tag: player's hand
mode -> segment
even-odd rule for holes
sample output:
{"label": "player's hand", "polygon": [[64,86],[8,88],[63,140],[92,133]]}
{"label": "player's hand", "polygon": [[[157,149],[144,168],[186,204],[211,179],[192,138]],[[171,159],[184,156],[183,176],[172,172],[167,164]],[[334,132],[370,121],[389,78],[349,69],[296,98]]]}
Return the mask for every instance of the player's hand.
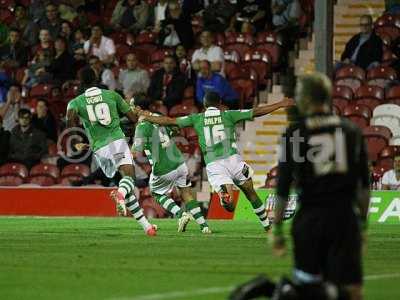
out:
{"label": "player's hand", "polygon": [[295,105],[295,103],[293,99],[291,98],[289,98],[285,97],[281,102],[283,107],[290,107]]}
{"label": "player's hand", "polygon": [[75,148],[79,151],[83,151],[89,149],[89,144],[83,143],[77,143],[76,145],[75,143]]}
{"label": "player's hand", "polygon": [[274,255],[278,257],[281,257],[285,255],[286,253],[286,246],[285,239],[282,234],[282,236],[273,235],[273,248],[272,250]]}

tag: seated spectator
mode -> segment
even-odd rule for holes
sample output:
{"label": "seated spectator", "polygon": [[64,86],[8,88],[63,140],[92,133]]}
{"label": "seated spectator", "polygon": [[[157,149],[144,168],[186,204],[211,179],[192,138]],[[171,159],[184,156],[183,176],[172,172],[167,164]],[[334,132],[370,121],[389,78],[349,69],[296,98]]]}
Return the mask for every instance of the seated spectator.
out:
{"label": "seated spectator", "polygon": [[28,16],[36,23],[37,23],[44,18],[45,18],[46,13],[46,9],[45,5],[47,1],[37,0],[31,0],[28,9]]}
{"label": "seated spectator", "polygon": [[25,70],[25,74],[22,80],[22,84],[27,87],[30,88],[38,84],[43,83],[47,83],[51,81],[51,75],[45,71],[47,67],[49,67],[52,61],[52,58],[49,52],[45,50],[39,50],[30,65],[28,69]]}
{"label": "seated spectator", "polygon": [[19,4],[15,6],[15,19],[11,26],[13,28],[17,28],[21,34],[21,38],[27,45],[31,47],[38,43],[38,39],[39,29],[37,25],[28,15],[25,7]]}
{"label": "seated spectator", "polygon": [[60,33],[61,29],[61,27],[62,19],[59,17],[58,6],[53,3],[48,3],[46,6],[46,10],[45,17],[43,17],[40,21],[39,19],[38,25],[40,29],[45,29],[49,30],[50,35],[53,40],[55,40]]}
{"label": "seated spectator", "polygon": [[8,157],[9,149],[10,132],[4,129],[3,126],[3,120],[0,114],[0,146],[1,144],[0,151],[0,165],[6,163]]}
{"label": "seated spectator", "polygon": [[46,137],[44,133],[32,125],[32,117],[31,112],[27,109],[21,109],[18,113],[18,125],[11,131],[9,149],[9,155],[8,160],[12,162],[16,162],[24,164],[29,168],[40,162],[41,158],[47,153],[48,145],[47,147]]}
{"label": "seated spectator", "polygon": [[103,30],[101,25],[96,25],[92,27],[90,39],[84,43],[84,50],[85,54],[97,56],[102,62],[107,64],[113,62],[116,51],[115,46],[113,40],[103,35]]}
{"label": "seated spectator", "polygon": [[9,88],[7,95],[7,102],[0,104],[0,117],[2,117],[3,122],[3,126],[5,130],[10,131],[17,125],[18,115],[19,110],[23,108],[28,108],[28,106],[24,105],[22,102],[21,90],[21,86],[17,83],[13,83]]}
{"label": "seated spectator", "polygon": [[111,69],[105,67],[104,65],[97,56],[93,55],[89,57],[89,64],[95,73],[97,77],[99,82],[104,85],[108,87],[107,88],[111,90],[115,90],[117,86],[117,82],[116,82],[114,74]]}
{"label": "seated spectator", "polygon": [[394,156],[394,160],[393,169],[386,172],[384,174],[382,178],[382,189],[385,190],[400,190],[400,155]]}
{"label": "seated spectator", "polygon": [[78,70],[82,68],[86,63],[86,58],[84,49],[84,45],[85,41],[86,41],[85,36],[81,29],[77,29],[74,33],[74,40],[72,43],[71,49],[75,62],[75,69]]}
{"label": "seated spectator", "polygon": [[196,50],[193,54],[192,59],[192,64],[194,71],[198,71],[200,67],[199,63],[203,60],[208,60],[211,64],[211,70],[215,72],[219,72],[224,76],[224,54],[222,48],[213,44],[213,37],[210,31],[202,31],[200,38],[200,42],[202,46],[201,48]]}
{"label": "seated spectator", "polygon": [[162,46],[170,47],[174,47],[179,44],[183,44],[187,49],[193,48],[194,40],[193,32],[190,19],[183,15],[181,8],[178,2],[173,1],[168,4],[167,16],[160,24],[159,33],[159,41]]}
{"label": "seated spectator", "polygon": [[149,22],[150,12],[150,8],[145,0],[120,0],[117,4],[113,12],[111,20],[111,24],[115,29],[120,30],[128,31],[134,34],[136,34],[145,29]]}
{"label": "seated spectator", "polygon": [[28,60],[29,52],[27,48],[22,44],[20,37],[20,33],[18,29],[12,28],[9,32],[9,42],[0,48],[0,60],[3,60],[4,67],[9,68],[16,68],[26,66]]}
{"label": "seated spectator", "polygon": [[32,53],[34,55],[36,55],[38,51],[43,50],[47,50],[52,56],[54,53],[54,45],[49,32],[47,29],[41,29],[39,33],[39,44],[34,47]]}
{"label": "seated spectator", "polygon": [[354,64],[364,69],[371,68],[380,64],[382,60],[383,50],[383,45],[382,41],[378,35],[377,36],[373,29],[373,23],[371,15],[363,15],[360,19],[361,32],[352,37],[347,43],[344,51],[341,57],[341,63],[338,67],[343,64]]}
{"label": "seated spectator", "polygon": [[194,85],[195,78],[195,74],[193,69],[191,63],[190,59],[187,56],[187,52],[184,46],[180,44],[176,47],[175,51],[175,55],[178,66],[182,74],[186,76],[188,86],[189,85]]}
{"label": "seated spectator", "polygon": [[48,140],[53,143],[57,143],[57,125],[55,120],[53,116],[49,111],[48,104],[45,99],[38,99],[36,107],[36,112],[33,116],[32,121],[33,126],[43,132]]}
{"label": "seated spectator", "polygon": [[298,26],[298,21],[300,16],[302,12],[301,10],[301,6],[298,0],[272,0],[271,6],[272,16],[272,21],[273,25],[277,28],[288,27]]}
{"label": "seated spectator", "polygon": [[150,19],[151,19],[150,23],[152,27],[156,28],[160,28],[161,22],[162,21],[166,18],[166,13],[168,5],[168,0],[157,0],[157,4],[154,6],[150,8]]}
{"label": "seated spectator", "polygon": [[55,41],[55,56],[48,67],[44,67],[44,71],[50,74],[52,78],[53,83],[57,84],[61,84],[64,82],[75,78],[75,62],[72,56],[67,49],[67,43],[64,37],[58,37]]}
{"label": "seated spectator", "polygon": [[236,11],[236,6],[228,0],[221,0],[209,5],[204,11],[203,16],[204,28],[209,31],[222,33],[226,31],[235,31],[234,27]]}
{"label": "seated spectator", "polygon": [[128,99],[137,95],[145,95],[150,84],[150,79],[147,71],[139,67],[137,58],[135,54],[131,53],[126,56],[126,69],[121,70],[119,74],[119,83],[123,91],[125,98]]}
{"label": "seated spectator", "polygon": [[199,75],[197,80],[196,89],[196,98],[197,102],[201,107],[203,104],[203,99],[206,92],[211,91],[218,93],[221,98],[223,104],[227,105],[231,109],[236,109],[238,106],[238,101],[239,97],[237,93],[231,86],[225,78],[219,74],[211,71],[211,65],[209,61],[203,60],[200,64],[200,68]]}
{"label": "seated spectator", "polygon": [[81,5],[76,8],[77,15],[72,22],[74,27],[74,28],[78,28],[84,31],[89,30],[91,26],[88,15],[83,5]]}
{"label": "seated spectator", "polygon": [[236,31],[244,33],[252,33],[261,31],[264,29],[266,21],[267,12],[269,9],[268,1],[260,0],[237,0],[237,9],[238,13],[236,15]]}
{"label": "seated spectator", "polygon": [[177,68],[175,59],[171,56],[165,56],[163,63],[163,67],[155,72],[151,78],[150,86],[148,90],[148,95],[153,102],[159,102],[170,108],[175,105],[180,103],[182,101],[185,87],[186,78]]}
{"label": "seated spectator", "polygon": [[59,37],[63,37],[66,41],[67,42],[68,50],[71,53],[73,53],[72,48],[72,46],[75,40],[74,37],[74,33],[72,29],[72,24],[69,22],[64,20],[61,24],[61,29]]}

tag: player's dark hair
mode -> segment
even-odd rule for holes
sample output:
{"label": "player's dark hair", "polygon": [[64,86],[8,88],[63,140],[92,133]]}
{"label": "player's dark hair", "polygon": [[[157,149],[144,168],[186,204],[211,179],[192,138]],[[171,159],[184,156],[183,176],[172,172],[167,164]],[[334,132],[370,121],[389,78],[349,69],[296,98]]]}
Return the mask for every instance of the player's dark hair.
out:
{"label": "player's dark hair", "polygon": [[332,85],[329,78],[325,75],[321,73],[312,73],[314,74],[304,75],[299,78],[300,83],[302,86],[302,97],[308,98],[311,103],[320,105],[323,104],[331,104]]}
{"label": "player's dark hair", "polygon": [[89,67],[84,67],[80,72],[80,78],[82,87],[89,87],[97,83],[97,78],[96,74],[93,69]]}
{"label": "player's dark hair", "polygon": [[214,91],[207,91],[204,97],[204,106],[206,107],[217,106],[221,103],[221,99],[218,93]]}

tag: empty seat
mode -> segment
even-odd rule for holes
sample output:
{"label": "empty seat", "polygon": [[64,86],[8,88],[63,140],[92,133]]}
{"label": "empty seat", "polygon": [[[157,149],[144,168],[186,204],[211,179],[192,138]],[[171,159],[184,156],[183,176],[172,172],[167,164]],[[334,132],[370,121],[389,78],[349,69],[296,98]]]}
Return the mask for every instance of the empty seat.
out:
{"label": "empty seat", "polygon": [[391,87],[386,93],[385,98],[388,99],[392,99],[396,98],[400,99],[400,85],[398,85]]}
{"label": "empty seat", "polygon": [[369,85],[376,85],[385,88],[386,85],[397,78],[397,76],[396,72],[393,68],[389,67],[382,66],[378,66],[369,70],[367,73],[367,81]]}
{"label": "empty seat", "polygon": [[65,166],[62,171],[61,174],[62,177],[71,176],[73,175],[74,176],[86,177],[90,175],[90,169],[87,165],[83,164],[71,164],[66,166]]}
{"label": "empty seat", "polygon": [[31,168],[30,175],[31,177],[36,176],[45,176],[50,177],[56,180],[59,178],[60,174],[60,172],[57,166],[49,164],[38,164]]}
{"label": "empty seat", "polygon": [[336,71],[335,78],[335,84],[338,85],[344,85],[350,87],[353,91],[354,93],[360,87],[365,79],[365,73],[363,69],[359,67],[355,66],[345,66]]}
{"label": "empty seat", "polygon": [[6,175],[4,176],[0,176],[0,186],[18,186],[24,183],[24,181],[20,176],[10,175]]}
{"label": "empty seat", "polygon": [[40,176],[36,176],[29,178],[28,182],[34,184],[36,184],[42,186],[50,186],[56,184],[56,180],[52,177],[47,176],[43,175],[38,175]]}
{"label": "empty seat", "polygon": [[0,167],[0,176],[7,176],[9,175],[13,176],[17,176],[21,178],[21,179],[25,179],[27,178],[29,173],[28,170],[25,165],[18,163],[8,163],[1,166]]}
{"label": "empty seat", "polygon": [[395,104],[383,104],[381,105],[380,105],[374,109],[373,114],[374,117],[381,116],[394,115],[392,116],[399,117],[400,115],[400,106],[399,106]]}
{"label": "empty seat", "polygon": [[343,116],[347,117],[361,128],[365,128],[369,125],[369,121],[371,117],[371,112],[368,108],[368,107],[362,105],[348,104],[350,105],[346,106],[342,112]]}
{"label": "empty seat", "polygon": [[337,107],[341,113],[342,112],[343,112],[346,106],[348,106],[350,103],[347,99],[343,98],[333,98],[333,105]]}
{"label": "empty seat", "polygon": [[246,52],[243,58],[244,66],[250,67],[256,71],[258,76],[259,84],[264,85],[268,85],[268,80],[272,74],[272,62],[271,57],[268,51],[262,50],[251,50]]}
{"label": "empty seat", "polygon": [[32,87],[29,93],[29,96],[32,97],[38,98],[41,97],[48,97],[51,91],[51,86],[47,84],[39,84],[33,87]]}
{"label": "empty seat", "polygon": [[233,33],[227,33],[225,41],[225,44],[224,49],[227,50],[234,50],[238,52],[240,56],[240,57],[244,57],[245,52],[249,51],[252,47],[254,44],[254,40],[251,34]]}
{"label": "empty seat", "polygon": [[377,160],[379,154],[384,148],[388,146],[392,135],[389,129],[383,126],[369,126],[363,129],[363,134],[366,140],[368,148],[368,153],[370,160],[375,161]]}
{"label": "empty seat", "polygon": [[378,36],[379,34],[379,36],[383,34],[384,35],[390,36],[391,40],[395,40],[396,38],[400,37],[400,28],[392,25],[382,25],[384,26],[379,26],[375,27],[375,31]]}
{"label": "empty seat", "polygon": [[272,32],[262,32],[257,35],[256,43],[257,43],[256,49],[261,50],[265,50],[269,52],[271,56],[272,60],[272,64],[274,68],[278,68],[281,64],[282,52],[282,41],[277,37],[276,33]]}
{"label": "empty seat", "polygon": [[234,80],[231,80],[230,83],[233,89],[239,94],[239,98],[240,102],[239,104],[240,108],[243,108],[247,106],[252,106],[254,102],[254,100],[256,96],[256,90],[254,82],[249,79],[238,79]]}
{"label": "empty seat", "polygon": [[235,50],[225,50],[224,53],[224,58],[225,62],[230,61],[230,62],[239,63],[240,61],[240,57],[239,53]]}
{"label": "empty seat", "polygon": [[333,88],[332,93],[332,97],[335,98],[341,98],[349,100],[352,100],[353,98],[353,91],[350,87],[346,86],[336,85]]}
{"label": "empty seat", "polygon": [[355,97],[356,99],[369,98],[375,98],[381,100],[385,99],[384,98],[384,90],[382,87],[369,85],[364,85],[360,87],[356,90]]}
{"label": "empty seat", "polygon": [[354,104],[358,105],[362,105],[367,106],[372,112],[377,106],[381,105],[382,102],[379,100],[375,98],[361,98],[363,99],[358,99],[354,101]]}

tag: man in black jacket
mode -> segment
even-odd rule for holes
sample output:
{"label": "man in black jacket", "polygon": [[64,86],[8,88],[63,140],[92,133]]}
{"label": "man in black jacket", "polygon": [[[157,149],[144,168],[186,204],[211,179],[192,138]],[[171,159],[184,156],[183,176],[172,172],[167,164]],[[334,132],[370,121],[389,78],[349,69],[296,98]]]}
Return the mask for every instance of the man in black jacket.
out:
{"label": "man in black jacket", "polygon": [[352,63],[364,69],[368,69],[377,65],[382,61],[383,49],[383,44],[381,39],[376,34],[373,30],[373,23],[371,15],[363,15],[360,19],[361,32],[357,35],[353,36],[347,44],[341,58],[342,63],[348,64]]}
{"label": "man in black jacket", "polygon": [[9,155],[9,161],[22,163],[29,168],[40,162],[41,158],[47,153],[47,146],[46,135],[41,131],[32,125],[32,117],[31,112],[27,109],[20,109],[18,116],[18,125],[11,131]]}
{"label": "man in black jacket", "polygon": [[0,118],[0,146],[1,144],[0,151],[0,165],[4,164],[6,162],[8,154],[9,148],[9,146],[10,132],[5,130],[2,126],[3,122],[1,115]]}
{"label": "man in black jacket", "polygon": [[6,68],[7,67],[12,68],[16,68],[26,66],[28,59],[29,54],[28,50],[21,41],[20,35],[20,31],[16,28],[12,28],[9,33],[9,39],[8,37],[9,42],[0,48],[0,59]]}
{"label": "man in black jacket", "polygon": [[177,69],[176,64],[175,58],[171,56],[165,56],[163,63],[163,68],[155,72],[152,76],[150,86],[148,90],[148,94],[150,98],[153,102],[160,102],[170,108],[175,105],[178,104],[182,101],[185,85],[186,79],[184,75]]}

